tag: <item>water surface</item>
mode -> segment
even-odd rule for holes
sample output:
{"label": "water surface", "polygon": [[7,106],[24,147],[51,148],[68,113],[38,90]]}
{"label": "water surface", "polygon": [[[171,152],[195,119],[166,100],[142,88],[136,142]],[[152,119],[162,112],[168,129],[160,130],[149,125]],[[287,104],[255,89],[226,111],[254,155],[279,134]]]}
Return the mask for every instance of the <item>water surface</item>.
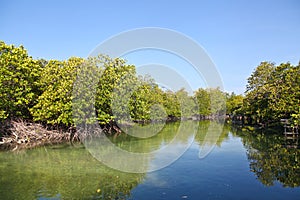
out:
{"label": "water surface", "polygon": [[[182,122],[186,125],[180,131],[185,131],[185,136],[178,141],[177,146],[191,144],[187,150],[180,158],[170,165],[160,170],[148,173],[125,173],[110,168],[102,164],[92,156],[83,145],[73,145],[65,144],[38,148],[20,152],[0,152],[0,199],[139,199],[198,199],[299,199],[300,193],[300,151],[290,144],[297,144],[297,140],[291,141],[277,135],[268,134],[261,132],[253,134],[236,130],[229,126],[223,126],[214,122],[201,122],[194,131],[195,122]],[[134,137],[124,135],[111,139],[114,143],[125,150],[135,152],[149,152],[161,148],[170,143],[178,133],[180,125],[179,123],[172,123],[166,125],[158,134],[147,139],[138,139]],[[157,162],[157,158],[147,160],[149,167]]]}

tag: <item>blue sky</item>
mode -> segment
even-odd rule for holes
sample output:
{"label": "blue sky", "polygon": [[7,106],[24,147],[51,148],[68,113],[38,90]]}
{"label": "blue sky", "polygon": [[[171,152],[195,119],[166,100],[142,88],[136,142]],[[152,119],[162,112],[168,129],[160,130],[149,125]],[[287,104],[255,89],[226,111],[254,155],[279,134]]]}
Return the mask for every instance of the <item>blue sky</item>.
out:
{"label": "blue sky", "polygon": [[[243,93],[246,84],[246,80],[257,65],[262,61],[271,61],[277,64],[288,61],[296,65],[300,59],[300,1],[295,0],[245,1],[208,1],[197,0],[193,1],[144,0],[136,1],[117,1],[113,0],[107,1],[100,0],[96,1],[62,1],[54,0],[50,1],[30,0],[26,1],[0,0],[0,39],[9,44],[19,45],[23,44],[33,58],[58,59],[66,59],[72,56],[86,57],[98,44],[110,37],[124,31],[137,28],[150,27],[160,27],[175,30],[189,36],[203,47],[216,65],[222,77],[224,85],[226,91],[233,91],[237,93]],[[198,82],[192,78],[191,82]]]}

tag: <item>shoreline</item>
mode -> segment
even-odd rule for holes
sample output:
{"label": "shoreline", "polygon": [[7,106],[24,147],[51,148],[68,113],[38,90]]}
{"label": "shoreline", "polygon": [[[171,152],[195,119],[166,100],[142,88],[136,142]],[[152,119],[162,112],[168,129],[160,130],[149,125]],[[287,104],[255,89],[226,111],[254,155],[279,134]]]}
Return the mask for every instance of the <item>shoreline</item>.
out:
{"label": "shoreline", "polygon": [[[1,123],[0,132],[1,136],[0,143],[0,150],[9,150],[14,151],[18,150],[29,149],[42,146],[58,144],[65,143],[70,143],[81,142],[81,139],[88,136],[90,134],[88,130],[93,130],[89,128],[95,128],[95,127],[87,127],[85,131],[78,130],[74,127],[70,127],[43,125],[44,124],[18,119],[20,120],[14,120],[6,121]],[[121,129],[116,122],[112,122],[102,126],[100,130],[97,126],[95,134],[102,134],[113,135],[117,136],[122,133]],[[244,125],[242,126],[231,121],[227,121],[224,117],[224,122],[238,128],[243,131],[255,131],[263,129],[268,132],[274,132],[279,133],[279,127],[277,126],[272,128],[261,127],[248,125]],[[182,118],[171,119],[164,121],[167,123],[182,121],[202,121],[206,120],[213,121],[219,119],[208,119]],[[134,122],[141,125],[145,125],[152,122]],[[132,126],[133,124],[129,123],[125,123],[124,126]],[[154,123],[159,123],[162,121],[154,121]],[[270,128],[271,131],[267,130]],[[276,129],[277,131],[272,130]]]}

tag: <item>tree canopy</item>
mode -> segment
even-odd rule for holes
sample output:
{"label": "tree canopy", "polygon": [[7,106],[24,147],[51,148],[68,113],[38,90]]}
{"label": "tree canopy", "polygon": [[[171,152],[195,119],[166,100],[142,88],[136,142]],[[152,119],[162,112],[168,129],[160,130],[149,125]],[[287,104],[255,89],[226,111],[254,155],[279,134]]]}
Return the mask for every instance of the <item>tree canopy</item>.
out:
{"label": "tree canopy", "polygon": [[247,89],[245,93],[244,108],[245,114],[255,118],[259,121],[266,123],[274,121],[277,121],[282,118],[291,119],[295,124],[299,124],[300,106],[300,64],[294,66],[289,63],[282,63],[276,66],[274,63],[266,62],[262,62],[254,71],[248,79]]}
{"label": "tree canopy", "polygon": [[39,83],[41,68],[38,61],[30,57],[27,52],[23,46],[17,47],[13,45],[8,45],[1,41],[0,42],[0,100],[0,120],[2,119],[19,117],[26,118],[26,119],[31,117],[29,110],[29,108],[36,104],[36,101],[40,93],[40,85]]}
{"label": "tree canopy", "polygon": [[[105,55],[101,55],[85,59],[74,57],[62,61],[56,60],[32,59],[23,46],[16,47],[0,41],[0,121],[8,119],[22,118],[48,124],[74,126],[74,107],[88,109],[90,102],[94,102],[95,109],[94,118],[101,124],[106,124],[115,121],[124,121],[145,122],[153,120],[161,120],[187,118],[197,116],[201,118],[222,116],[226,114],[235,115],[245,115],[263,122],[275,121],[281,118],[290,118],[295,124],[299,124],[300,118],[300,64],[294,66],[289,63],[283,63],[277,66],[273,63],[267,62],[262,62],[249,77],[245,96],[226,93],[217,88],[200,88],[191,95],[183,88],[177,91],[171,91],[160,88],[150,76],[141,76],[137,75],[135,66],[129,64],[122,58],[111,58]],[[77,81],[87,82],[84,89],[79,96],[88,98],[79,102],[76,96],[76,87],[74,92],[74,86]],[[88,97],[94,90],[96,95],[89,100]],[[85,118],[78,113],[77,118]],[[86,74],[83,76],[78,78],[78,74]]]}

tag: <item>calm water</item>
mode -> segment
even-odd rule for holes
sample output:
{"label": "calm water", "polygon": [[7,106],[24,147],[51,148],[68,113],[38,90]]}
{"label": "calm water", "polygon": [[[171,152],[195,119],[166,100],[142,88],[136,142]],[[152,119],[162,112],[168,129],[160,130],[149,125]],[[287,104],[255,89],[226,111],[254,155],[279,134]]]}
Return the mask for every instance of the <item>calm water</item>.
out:
{"label": "calm water", "polygon": [[[178,139],[177,143],[173,146],[174,150],[188,144],[192,143],[185,153],[171,165],[155,172],[147,173],[125,173],[107,167],[98,161],[81,145],[61,145],[34,149],[16,153],[10,152],[0,152],[0,199],[135,199],[142,200],[147,199],[151,200],[162,199],[229,199],[300,199],[300,149],[286,148],[287,144],[292,145],[294,141],[287,141],[283,138],[275,135],[261,133],[251,134],[244,132],[239,132],[228,126],[223,127],[219,124],[212,122],[195,122],[184,122],[184,126],[180,128],[179,123],[168,124],[156,135],[148,139],[139,139],[125,135],[110,139],[121,148],[135,152],[150,152],[156,149],[163,148],[166,144],[171,143],[178,133],[183,131],[185,136]],[[147,165],[152,166],[160,156],[149,160]]]}

